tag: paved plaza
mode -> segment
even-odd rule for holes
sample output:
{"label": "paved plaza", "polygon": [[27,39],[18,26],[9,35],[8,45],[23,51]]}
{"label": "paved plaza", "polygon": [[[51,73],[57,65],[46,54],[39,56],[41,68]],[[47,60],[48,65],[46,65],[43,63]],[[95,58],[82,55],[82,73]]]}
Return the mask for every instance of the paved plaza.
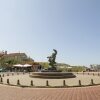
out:
{"label": "paved plaza", "polygon": [[[40,85],[45,86],[46,83],[45,82],[47,79],[30,78],[29,75],[30,74],[25,74],[13,75],[7,76],[7,72],[6,74],[3,78],[3,84],[1,84],[0,87],[0,100],[100,100],[100,85],[93,86],[81,87],[62,88],[37,88],[21,87],[5,85],[4,84],[6,84],[8,77],[9,79],[11,84],[15,84],[15,86],[18,79],[19,79],[21,84],[23,85],[27,85],[30,86],[30,81],[33,80],[34,84],[38,86]],[[75,74],[78,76],[75,78],[64,79],[66,82],[66,84],[71,86],[76,85],[78,84],[78,80],[80,79],[84,85],[89,84],[91,79],[93,79],[96,84],[98,83],[99,85],[100,81],[100,76],[98,74],[94,75],[90,74],[92,75],[84,74],[86,75],[80,74]],[[49,79],[48,80],[50,85],[52,86],[57,85],[55,86],[59,85],[58,86],[62,85],[62,83],[63,79]]]}
{"label": "paved plaza", "polygon": [[100,86],[85,87],[69,88],[25,88],[15,87],[0,85],[0,100],[100,100]]}

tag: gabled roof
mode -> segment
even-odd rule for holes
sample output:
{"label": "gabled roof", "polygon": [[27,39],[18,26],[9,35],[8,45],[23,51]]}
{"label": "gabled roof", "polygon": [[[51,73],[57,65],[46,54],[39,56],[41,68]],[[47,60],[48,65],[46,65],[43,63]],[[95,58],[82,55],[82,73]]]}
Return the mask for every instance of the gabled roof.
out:
{"label": "gabled roof", "polygon": [[20,56],[25,55],[26,57],[26,54],[24,53],[12,53],[8,54],[3,55],[7,57],[16,56]]}

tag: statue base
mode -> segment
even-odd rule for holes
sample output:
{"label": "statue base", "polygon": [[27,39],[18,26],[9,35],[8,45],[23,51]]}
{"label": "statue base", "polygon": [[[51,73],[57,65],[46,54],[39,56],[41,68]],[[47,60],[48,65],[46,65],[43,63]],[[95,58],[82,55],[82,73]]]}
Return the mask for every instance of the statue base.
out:
{"label": "statue base", "polygon": [[41,70],[41,72],[60,72],[62,71],[58,71],[56,67],[48,67],[50,68]]}

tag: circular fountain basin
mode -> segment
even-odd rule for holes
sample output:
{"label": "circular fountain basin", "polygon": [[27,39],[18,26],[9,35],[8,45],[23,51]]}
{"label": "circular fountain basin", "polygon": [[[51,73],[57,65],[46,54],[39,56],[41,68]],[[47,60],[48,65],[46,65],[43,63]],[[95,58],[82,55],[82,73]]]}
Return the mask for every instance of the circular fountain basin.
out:
{"label": "circular fountain basin", "polygon": [[39,78],[58,78],[56,79],[61,78],[75,78],[76,77],[73,73],[69,72],[33,72],[30,76],[30,77]]}

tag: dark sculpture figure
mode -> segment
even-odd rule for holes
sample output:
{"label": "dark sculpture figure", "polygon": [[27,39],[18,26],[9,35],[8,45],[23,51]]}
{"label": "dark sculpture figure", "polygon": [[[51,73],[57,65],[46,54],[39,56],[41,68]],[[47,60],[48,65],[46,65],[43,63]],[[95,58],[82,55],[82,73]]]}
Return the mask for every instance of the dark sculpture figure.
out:
{"label": "dark sculpture figure", "polygon": [[46,58],[50,59],[48,60],[49,62],[50,67],[51,65],[51,68],[56,70],[56,66],[55,68],[56,64],[56,61],[55,63],[57,52],[57,50],[53,49],[54,53],[52,53],[52,55]]}

